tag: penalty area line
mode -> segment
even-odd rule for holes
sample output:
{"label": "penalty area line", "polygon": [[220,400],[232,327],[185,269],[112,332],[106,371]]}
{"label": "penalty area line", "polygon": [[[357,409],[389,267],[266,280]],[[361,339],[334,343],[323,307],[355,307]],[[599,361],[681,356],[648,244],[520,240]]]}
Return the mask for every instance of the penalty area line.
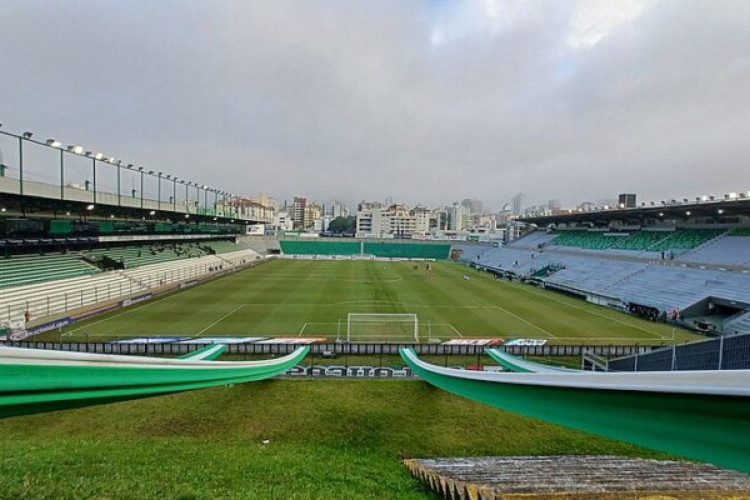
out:
{"label": "penalty area line", "polygon": [[236,312],[240,309],[244,307],[244,304],[241,304],[238,306],[230,312],[226,314],[217,320],[207,326],[195,334],[199,336],[214,326],[230,316]]}

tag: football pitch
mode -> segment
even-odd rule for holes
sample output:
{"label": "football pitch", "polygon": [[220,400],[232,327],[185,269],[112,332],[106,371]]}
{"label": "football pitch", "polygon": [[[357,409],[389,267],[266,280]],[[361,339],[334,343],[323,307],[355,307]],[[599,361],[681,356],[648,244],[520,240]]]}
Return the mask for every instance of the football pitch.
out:
{"label": "football pitch", "polygon": [[[697,335],[665,324],[645,321],[614,310],[589,304],[579,299],[515,282],[495,280],[492,276],[453,262],[434,262],[432,275],[425,274],[424,262],[275,260],[265,264],[70,326],[59,333],[49,333],[44,337],[78,341],[103,341],[152,336],[205,337],[226,336],[259,337],[324,337],[330,340],[350,337],[350,341],[413,342],[443,341],[462,338],[543,339],[559,344],[659,344],[698,339]],[[414,324],[373,323],[347,330],[347,318],[352,314],[413,314],[419,319],[416,335]]]}

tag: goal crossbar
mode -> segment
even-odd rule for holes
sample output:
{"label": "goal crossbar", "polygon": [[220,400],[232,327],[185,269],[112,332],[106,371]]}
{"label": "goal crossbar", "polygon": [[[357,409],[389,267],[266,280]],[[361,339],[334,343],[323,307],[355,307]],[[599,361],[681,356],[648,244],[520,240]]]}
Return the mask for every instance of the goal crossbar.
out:
{"label": "goal crossbar", "polygon": [[[419,342],[419,323],[417,315],[412,313],[349,313],[347,316],[347,325],[346,332],[348,341],[357,340],[400,340],[406,337],[413,337],[415,342]],[[388,336],[396,336],[396,339],[389,339]],[[359,331],[364,328],[364,334]]]}

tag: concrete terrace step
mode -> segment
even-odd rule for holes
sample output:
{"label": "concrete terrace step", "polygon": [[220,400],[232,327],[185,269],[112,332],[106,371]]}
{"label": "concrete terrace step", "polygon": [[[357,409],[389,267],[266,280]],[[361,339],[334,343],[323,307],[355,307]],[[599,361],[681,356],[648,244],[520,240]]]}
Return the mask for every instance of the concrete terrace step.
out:
{"label": "concrete terrace step", "polygon": [[681,498],[729,498],[732,494],[746,498],[750,489],[750,476],[710,465],[675,461],[644,460],[613,456],[553,456],[523,457],[489,457],[407,460],[403,463],[411,473],[422,481],[435,493],[449,499],[554,498],[640,498],[645,494],[675,495]]}

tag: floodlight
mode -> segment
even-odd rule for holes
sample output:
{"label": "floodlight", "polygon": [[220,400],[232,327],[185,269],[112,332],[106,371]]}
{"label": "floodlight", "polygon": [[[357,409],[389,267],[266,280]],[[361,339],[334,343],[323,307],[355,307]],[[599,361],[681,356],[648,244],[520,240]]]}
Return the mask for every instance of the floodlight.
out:
{"label": "floodlight", "polygon": [[22,134],[22,136],[26,139],[31,139],[31,138],[33,135],[33,133],[29,131],[27,131]]}
{"label": "floodlight", "polygon": [[48,139],[46,142],[47,145],[53,147],[58,148],[61,146],[61,142],[54,139]]}
{"label": "floodlight", "polygon": [[89,205],[85,208],[90,211],[94,209],[96,207],[92,204]]}

